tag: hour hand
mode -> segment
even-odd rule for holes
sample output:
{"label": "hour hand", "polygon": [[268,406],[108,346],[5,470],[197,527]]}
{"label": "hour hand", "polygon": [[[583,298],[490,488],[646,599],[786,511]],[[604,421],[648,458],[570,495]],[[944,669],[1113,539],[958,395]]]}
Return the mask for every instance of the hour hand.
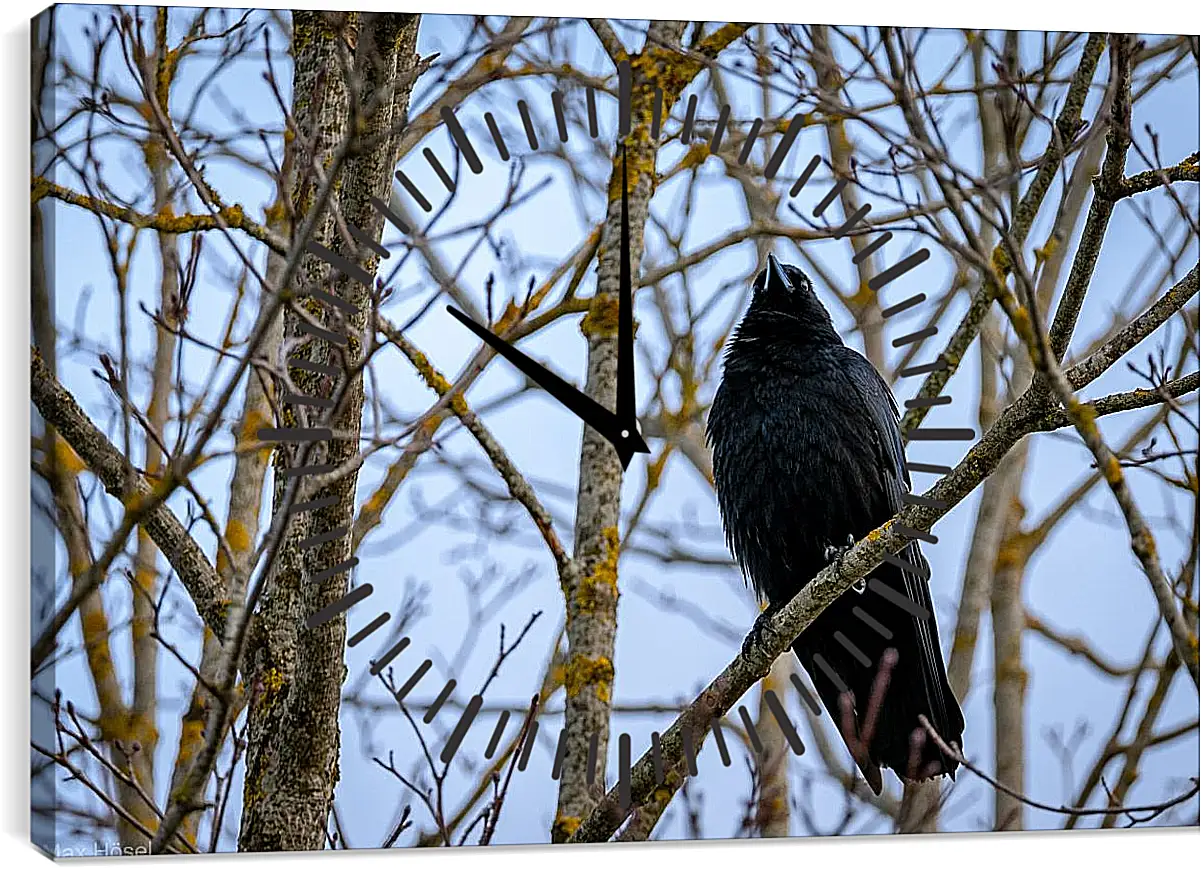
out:
{"label": "hour hand", "polygon": [[553,397],[613,444],[619,455],[624,469],[635,452],[650,452],[638,430],[636,420],[625,423],[614,413],[461,312],[447,305],[449,313]]}

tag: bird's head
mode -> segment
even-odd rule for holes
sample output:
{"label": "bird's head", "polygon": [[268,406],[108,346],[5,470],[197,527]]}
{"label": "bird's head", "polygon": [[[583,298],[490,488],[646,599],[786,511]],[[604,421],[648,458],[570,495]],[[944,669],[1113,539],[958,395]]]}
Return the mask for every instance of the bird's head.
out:
{"label": "bird's head", "polygon": [[794,266],[780,263],[773,254],[769,254],[766,266],[757,275],[752,286],[753,296],[740,332],[747,330],[758,332],[765,330],[783,337],[804,341],[840,341],[828,313],[814,291],[812,281],[802,270]]}

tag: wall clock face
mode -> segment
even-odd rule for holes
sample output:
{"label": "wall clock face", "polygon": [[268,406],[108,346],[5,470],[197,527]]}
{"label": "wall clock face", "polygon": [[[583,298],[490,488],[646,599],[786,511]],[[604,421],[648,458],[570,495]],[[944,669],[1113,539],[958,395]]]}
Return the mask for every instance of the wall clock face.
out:
{"label": "wall clock face", "polygon": [[[162,13],[113,21],[108,38],[164,77],[149,42],[226,46],[170,87],[202,95],[229,62],[247,84],[234,109],[225,91],[139,143],[172,113],[107,67],[79,100],[80,64],[62,63],[56,86],[143,155],[154,201],[119,201],[107,151],[51,170],[72,149],[48,123],[35,143],[34,204],[98,221],[113,276],[112,334],[94,329],[57,228],[58,304],[34,323],[33,404],[59,436],[35,431],[35,458],[72,567],[34,637],[33,667],[50,734],[73,741],[116,779],[119,839],[148,850],[273,849],[984,829],[1177,820],[1197,804],[1195,780],[1150,796],[1134,788],[1148,749],[1195,740],[1197,724],[1165,725],[1161,709],[1191,712],[1178,687],[1195,674],[1196,565],[1176,552],[1195,524],[1195,357],[1196,291],[1195,142],[1152,97],[1197,63],[1187,40],[1158,36],[1150,48],[1120,35],[972,33],[742,24],[318,13],[190,21]],[[136,715],[149,689],[106,699],[106,646],[88,634],[113,601],[104,577],[129,556],[131,674],[147,673],[138,639],[161,643],[193,700],[179,728],[161,739]],[[1149,638],[1132,652],[1108,610],[1047,598],[1036,554],[1060,577],[1087,569],[1131,613],[1139,591]],[[1125,298],[1086,254],[1139,219],[1156,237]],[[1159,680],[1130,739],[1125,715],[1103,747],[1080,718],[1098,719],[1118,680],[1134,699],[1145,670]],[[161,299],[143,300],[123,276],[156,286],[133,258],[132,229],[159,239]],[[256,133],[271,154],[259,176],[246,170],[245,121],[279,111],[282,121]],[[266,176],[289,190],[256,217],[230,190]],[[164,776],[147,758],[174,739],[204,761]],[[194,666],[165,601],[209,630]],[[53,670],[77,610],[84,643],[70,681]],[[97,539],[142,528],[131,544],[82,545],[66,520],[79,513]],[[1158,353],[1121,378],[1106,372],[1153,335]],[[1156,138],[1114,135],[1148,100]],[[1079,635],[1037,615],[1052,599],[1080,619]],[[967,113],[981,153],[946,132],[952,112]],[[140,806],[127,769],[167,795],[161,807]],[[286,76],[248,48],[288,44]],[[1071,795],[1048,795],[1048,758],[1065,769]],[[1116,550],[1080,531],[1089,516],[1112,526]],[[77,699],[88,676],[102,710],[84,722]],[[155,339],[148,350],[126,336],[136,308]],[[72,58],[98,36],[73,18],[79,39],[55,50]],[[222,239],[242,276],[233,283],[209,239]],[[1099,758],[1080,783],[1075,756],[1094,747]],[[45,744],[43,773],[74,762]],[[984,795],[990,820],[955,814]],[[329,780],[328,806],[297,783]],[[112,496],[131,512],[114,520],[98,506]],[[70,342],[46,323],[75,319]],[[1033,748],[1033,710],[1048,744]],[[1065,154],[1042,141],[1053,123]],[[1145,511],[1162,494],[1167,519]]]}
{"label": "wall clock face", "polygon": [[[882,758],[908,780],[920,782],[953,770],[959,765],[937,749],[922,751],[919,714],[937,722],[941,733],[957,748],[962,741],[963,719],[946,677],[930,608],[929,569],[916,542],[938,540],[927,532],[902,527],[910,543],[900,554],[884,553],[885,567],[853,586],[863,601],[832,617],[825,631],[834,641],[838,654],[797,650],[817,682],[828,711],[842,719],[838,726],[875,794],[880,794]],[[627,472],[635,456],[652,452],[642,434],[635,395],[634,280],[630,241],[628,147],[633,114],[631,63],[627,60],[618,63],[617,139],[612,160],[618,210],[615,352],[616,365],[613,407],[606,406],[451,304],[445,310],[495,353],[607,443],[617,455],[622,470]],[[825,386],[837,394],[797,426],[786,413],[775,420],[748,419],[747,426],[796,426],[796,437],[810,434],[804,427],[818,424],[823,413],[846,407],[867,410],[833,423],[819,435],[837,441],[887,442],[885,449],[894,452],[889,462],[878,461],[878,446],[864,446],[865,468],[882,478],[878,488],[895,487],[889,510],[873,518],[881,523],[906,504],[939,503],[910,493],[908,467],[937,474],[951,469],[905,460],[896,409],[885,384],[863,358],[832,337],[830,344],[847,355],[834,361],[839,374]],[[807,367],[824,365],[810,335],[810,325],[798,323],[805,304],[797,308],[789,297],[804,296],[820,307],[808,278],[794,266],[784,267],[770,254],[755,281],[752,307],[726,360],[773,338],[753,332],[761,309],[779,311],[780,345],[752,357],[746,365],[766,372],[741,381],[736,367],[726,395],[759,389],[776,378],[789,378],[797,366],[804,380],[797,393],[736,403],[730,413],[767,414],[778,405],[798,402],[820,385],[824,377],[819,371],[810,378]],[[746,575],[769,605],[744,645],[746,651],[768,630],[767,617],[783,606],[800,587],[772,590],[763,567],[755,562],[757,548],[744,539],[760,530],[740,527],[755,521],[738,515],[744,507],[738,494],[724,502],[726,534]],[[722,431],[711,422],[710,441],[717,439],[717,489],[731,492],[745,485],[739,477],[763,460],[740,461],[739,452],[778,450],[780,442],[743,432],[741,423],[733,424],[738,433]],[[828,499],[870,500],[881,496],[875,484],[855,493],[839,493],[841,477],[822,478],[819,469],[832,458],[822,453],[813,470],[814,478],[832,480],[836,489],[811,502],[768,490],[751,495],[750,501],[780,500],[787,509],[802,510]],[[698,725],[690,723],[679,729],[689,776],[697,775],[697,751],[707,732],[712,733],[725,767],[732,761],[717,719]],[[476,175],[484,171],[477,148],[454,109],[444,108],[440,114],[457,155]],[[875,733],[878,718],[897,715],[904,693],[911,693],[918,712],[908,714],[912,727],[896,727],[904,750],[893,758]],[[474,723],[485,700],[481,693],[472,696],[447,734],[438,758],[449,765]],[[374,586],[361,583],[339,600],[308,618],[307,625],[313,628],[352,609],[368,611]],[[922,248],[898,257],[870,280],[867,289],[875,294],[927,261],[930,250]],[[787,122],[765,165],[764,178],[769,182],[781,171],[804,123],[801,114]],[[630,734],[618,734],[619,758],[616,787],[622,812],[630,807],[632,766]],[[766,689],[765,702],[793,752],[802,755],[805,745],[774,689]],[[312,241],[309,249],[337,272],[372,288],[373,277],[347,259]],[[519,770],[525,771],[538,731],[535,702],[519,733]],[[909,439],[925,441],[960,441],[974,438],[972,429],[940,429],[929,427],[910,432]],[[824,563],[836,563],[855,542],[855,533],[839,531],[838,537],[818,545]],[[369,662],[372,676],[399,665],[396,658],[411,642],[403,636]],[[389,689],[401,705],[433,665],[426,658],[398,688],[389,680]],[[653,733],[646,757],[653,761],[656,786],[669,780],[658,731]],[[442,163],[457,159],[453,154],[442,159],[427,148],[423,156],[451,193],[471,178],[452,182]],[[497,154],[507,161],[513,155],[494,116],[487,114],[484,122]],[[867,228],[860,223],[872,210],[864,205],[832,230],[836,239]],[[568,756],[569,735],[566,727],[558,730],[551,776],[557,780]],[[384,611],[370,619],[348,642],[355,647],[387,624],[391,614]],[[395,175],[409,197],[428,212],[430,201],[403,169]],[[382,200],[372,199],[373,207],[403,234],[415,230]],[[791,198],[802,192],[821,161],[810,157],[787,193]],[[725,103],[707,147],[710,154],[718,150],[733,107]],[[655,86],[650,139],[656,144],[661,134],[663,91]],[[563,142],[568,141],[563,92],[554,90],[551,105]],[[449,678],[430,706],[426,721],[432,720],[457,687],[457,679]],[[329,434],[329,430],[285,431],[266,429],[259,434],[265,440],[281,437],[306,438]],[[863,256],[888,253],[889,232],[865,240]],[[848,183],[843,179],[824,194],[812,212],[819,217]],[[517,105],[530,147],[538,147],[528,104]],[[821,714],[821,707],[800,678],[793,674],[792,685],[810,708]],[[925,297],[916,293],[885,310],[886,317],[921,305]],[[597,128],[597,96],[591,87],[584,93],[591,131]],[[750,714],[745,706],[738,708],[752,744],[763,746]],[[909,366],[901,375],[915,378],[938,369],[938,362]],[[597,767],[598,734],[588,733],[587,767]],[[923,660],[911,674],[897,667],[899,648],[907,659]],[[914,685],[894,685],[892,699],[887,694],[890,671],[914,681]],[[768,531],[784,536],[796,534],[805,526],[785,523]],[[684,122],[685,139],[695,121],[696,98],[691,99]],[[882,416],[878,429],[854,430],[875,412]],[[852,640],[847,634],[870,635],[871,656]],[[488,745],[494,750],[504,731],[505,720],[498,721]],[[903,335],[894,342],[899,347],[922,338],[921,334]],[[347,571],[359,563],[356,557],[333,568]],[[355,239],[370,239],[360,227],[349,228]],[[835,524],[840,530],[856,521],[847,516]],[[917,400],[916,407],[927,407],[940,399]],[[755,144],[749,135],[741,147],[745,153]],[[782,358],[793,344],[797,359]],[[762,128],[762,117],[752,123],[751,130]],[[722,438],[735,439],[723,452]],[[778,374],[770,371],[777,362],[782,363]],[[911,750],[909,743],[916,738],[920,747]]]}

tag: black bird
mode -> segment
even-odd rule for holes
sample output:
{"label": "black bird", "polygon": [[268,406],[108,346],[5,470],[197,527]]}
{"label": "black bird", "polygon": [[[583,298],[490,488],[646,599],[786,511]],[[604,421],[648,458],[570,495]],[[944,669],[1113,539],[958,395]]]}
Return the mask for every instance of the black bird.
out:
{"label": "black bird", "polygon": [[[728,545],[758,595],[768,603],[751,636],[759,635],[769,618],[852,543],[896,514],[910,483],[904,459],[897,408],[890,389],[869,361],[843,343],[805,273],[770,256],[754,282],[752,300],[725,353],[723,378],[710,409],[707,426],[717,496]],[[928,585],[929,567],[915,540],[897,555],[922,574],[885,563],[824,611],[792,645],[872,789],[880,794],[882,765],[908,782],[956,772],[957,763],[928,739],[917,718],[923,713],[945,741],[962,747],[963,715],[946,677]],[[871,589],[872,579],[892,588],[931,613],[927,620],[913,615]],[[839,699],[849,691],[850,709]]]}

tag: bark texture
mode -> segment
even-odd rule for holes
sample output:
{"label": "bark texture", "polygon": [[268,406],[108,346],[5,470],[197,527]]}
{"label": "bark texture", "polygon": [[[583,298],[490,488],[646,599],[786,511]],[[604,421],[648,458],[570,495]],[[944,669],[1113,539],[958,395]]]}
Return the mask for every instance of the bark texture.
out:
{"label": "bark texture", "polygon": [[[615,448],[594,430],[585,426],[582,440],[573,552],[577,570],[564,585],[567,613],[568,662],[566,666],[565,755],[552,834],[553,842],[565,842],[604,793],[614,676],[613,655],[617,627],[619,527],[622,468]],[[656,187],[655,167],[659,144],[650,135],[655,86],[662,87],[665,108],[674,105],[684,87],[702,70],[702,64],[677,52],[687,24],[681,21],[651,21],[644,51],[633,57],[614,47],[609,50],[614,63],[629,60],[632,74],[631,133],[622,144],[626,147],[631,274],[637,287],[650,200]],[[621,162],[614,160],[608,190],[608,209],[598,252],[597,289],[581,328],[588,342],[586,394],[610,409],[616,402],[618,296],[621,216]],[[702,56],[712,56],[744,31],[745,26],[727,25],[712,34],[700,48]],[[596,764],[590,776],[587,765],[594,739]]]}
{"label": "bark texture", "polygon": [[[299,543],[309,536],[340,530],[349,532],[358,475],[351,473],[311,497],[338,499],[331,506],[297,516],[289,526],[265,597],[252,650],[248,757],[239,848],[244,851],[313,850],[323,847],[334,790],[339,778],[340,698],[344,677],[345,617],[341,616],[308,630],[304,619],[341,598],[349,587],[349,571],[314,579],[350,558],[349,534],[304,550]],[[387,200],[396,154],[393,127],[406,116],[416,62],[417,15],[340,15],[296,10],[293,14],[293,111],[298,129],[312,138],[298,144],[296,172],[303,179],[307,166],[321,166],[347,132],[352,98],[358,101],[359,130],[350,131],[365,144],[347,160],[336,192],[344,220],[379,240],[383,218],[369,205],[372,196]],[[355,305],[359,313],[344,316],[309,298],[302,305],[328,329],[348,335],[349,347],[342,349],[314,338],[293,354],[310,361],[354,369],[365,351],[364,337],[371,306],[370,289],[340,277],[331,291]],[[329,442],[310,462],[343,464],[357,453],[364,385],[356,372],[331,423],[344,437]],[[374,271],[375,259],[348,249],[329,216],[317,226],[313,239]],[[292,368],[288,372],[301,393],[332,399],[340,387],[334,378]],[[328,287],[328,266],[311,256],[303,265],[299,279]],[[296,215],[306,214],[315,185],[300,183],[291,192]],[[275,453],[276,473],[295,464],[299,450],[282,445]],[[300,315],[289,309],[284,318],[284,340],[299,338]],[[305,408],[287,404],[282,425],[301,425]],[[349,91],[338,73],[345,61],[354,65],[356,92]],[[276,476],[276,500],[282,499],[284,479]]]}

